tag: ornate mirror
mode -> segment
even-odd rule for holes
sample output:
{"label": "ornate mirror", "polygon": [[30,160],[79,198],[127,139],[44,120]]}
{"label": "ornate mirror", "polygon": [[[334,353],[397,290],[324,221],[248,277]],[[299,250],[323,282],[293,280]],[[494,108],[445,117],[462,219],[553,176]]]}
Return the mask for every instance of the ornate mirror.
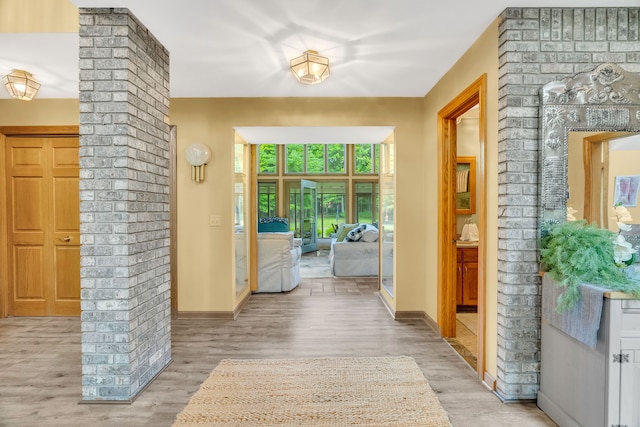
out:
{"label": "ornate mirror", "polygon": [[[567,217],[567,202],[569,198],[568,175],[569,149],[569,132],[640,132],[640,74],[626,71],[621,66],[614,64],[602,64],[593,70],[578,74],[573,77],[549,83],[543,87],[542,110],[540,197],[540,223],[542,229],[553,223],[565,221]],[[640,175],[640,163],[637,174]]]}

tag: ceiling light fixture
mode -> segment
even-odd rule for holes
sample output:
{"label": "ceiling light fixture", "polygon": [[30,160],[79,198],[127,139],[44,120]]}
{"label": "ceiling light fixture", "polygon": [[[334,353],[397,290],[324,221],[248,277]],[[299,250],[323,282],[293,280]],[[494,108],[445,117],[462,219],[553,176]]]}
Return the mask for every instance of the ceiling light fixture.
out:
{"label": "ceiling light fixture", "polygon": [[329,62],[328,58],[318,55],[318,52],[313,50],[307,50],[300,56],[295,58],[290,61],[290,68],[295,77],[302,83],[311,85],[320,83],[330,76]]}
{"label": "ceiling light fixture", "polygon": [[32,74],[26,71],[14,69],[11,73],[3,77],[2,81],[10,95],[14,98],[21,100],[29,101],[35,96],[41,85],[33,78]]}

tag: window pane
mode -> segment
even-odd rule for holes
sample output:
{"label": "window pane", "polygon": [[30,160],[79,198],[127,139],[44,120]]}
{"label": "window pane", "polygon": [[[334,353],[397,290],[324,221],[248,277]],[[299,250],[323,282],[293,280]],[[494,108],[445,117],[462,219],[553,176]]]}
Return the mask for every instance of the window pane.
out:
{"label": "window pane", "polygon": [[356,144],[354,151],[354,159],[355,163],[354,172],[357,174],[369,174],[373,173],[372,150],[373,144]]}
{"label": "window pane", "polygon": [[301,224],[300,187],[300,182],[285,182],[285,198],[288,193],[289,203],[287,213],[289,220],[289,224],[290,230],[294,230],[294,237],[300,237]]}
{"label": "window pane", "polygon": [[259,162],[258,173],[265,174],[274,174],[277,172],[276,149],[276,144],[261,144],[258,148],[258,156]]}
{"label": "window pane", "polygon": [[345,161],[345,144],[327,144],[327,153],[328,173],[333,174],[338,174],[346,172]]}
{"label": "window pane", "polygon": [[380,146],[379,144],[375,144],[374,146],[375,150],[375,155],[374,153],[375,161],[375,173],[378,174],[379,174],[380,170]]}
{"label": "window pane", "polygon": [[258,182],[258,216],[259,218],[276,216],[276,210],[277,202],[276,195],[276,183],[270,182]]}
{"label": "window pane", "polygon": [[374,204],[373,183],[355,183],[355,205],[356,213],[355,211],[356,222],[372,224],[374,218],[373,214],[374,210]]}
{"label": "window pane", "polygon": [[321,174],[325,172],[324,153],[325,144],[310,144],[306,145],[307,151],[307,168],[306,172],[309,173]]}
{"label": "window pane", "polygon": [[343,181],[332,181],[330,182],[320,182],[317,184],[318,206],[317,221],[318,231],[318,235],[322,237],[330,237],[334,230],[333,224],[337,229],[338,224],[345,222],[346,214],[346,183]]}
{"label": "window pane", "polygon": [[300,144],[285,144],[286,158],[286,173],[303,173],[304,169],[304,145]]}
{"label": "window pane", "polygon": [[234,146],[235,147],[234,154],[234,169],[235,173],[240,174],[244,173],[244,145],[236,143]]}

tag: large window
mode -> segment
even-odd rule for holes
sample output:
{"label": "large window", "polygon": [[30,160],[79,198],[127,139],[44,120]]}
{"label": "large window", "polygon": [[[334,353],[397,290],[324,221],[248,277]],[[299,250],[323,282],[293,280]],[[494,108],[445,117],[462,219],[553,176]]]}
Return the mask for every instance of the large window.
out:
{"label": "large window", "polygon": [[354,205],[355,213],[355,221],[361,223],[378,224],[378,219],[379,191],[377,182],[356,182],[354,185],[354,195],[355,201]]}
{"label": "large window", "polygon": [[263,174],[277,174],[277,146],[274,144],[262,144],[258,146],[258,173]]}
{"label": "large window", "polygon": [[285,173],[293,174],[297,173],[299,174],[304,173],[305,163],[305,154],[304,145],[296,144],[289,144],[285,146]]}
{"label": "large window", "polygon": [[354,174],[377,174],[379,171],[380,145],[376,144],[354,144]]}
{"label": "large window", "polygon": [[346,182],[342,181],[330,181],[328,182],[318,182],[317,187],[318,209],[318,216],[317,220],[319,237],[330,237],[334,230],[334,226],[346,221]]}
{"label": "large window", "polygon": [[334,174],[342,174],[346,173],[346,146],[343,144],[289,144],[285,146],[285,173],[290,174],[307,174],[311,175]]}
{"label": "large window", "polygon": [[317,217],[316,226],[317,236],[321,238],[329,238],[339,224],[345,222],[379,223],[379,190],[377,174],[380,170],[380,144],[286,144],[280,145],[266,144],[260,146],[258,152],[258,216],[262,217],[279,215],[289,217],[291,229],[299,236],[302,229],[300,216],[300,179],[317,182]]}
{"label": "large window", "polygon": [[276,216],[277,206],[277,186],[275,182],[258,182],[258,218],[269,217]]}

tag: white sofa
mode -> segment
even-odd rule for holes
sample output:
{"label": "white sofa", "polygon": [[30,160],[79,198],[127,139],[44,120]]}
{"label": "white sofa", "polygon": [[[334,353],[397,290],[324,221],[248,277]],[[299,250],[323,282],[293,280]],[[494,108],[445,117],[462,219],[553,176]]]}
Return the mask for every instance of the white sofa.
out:
{"label": "white sofa", "polygon": [[[347,241],[337,242],[334,237],[331,242],[331,249],[329,255],[332,275],[340,277],[354,277],[377,276],[379,273],[379,242],[351,242]],[[386,275],[393,275],[393,242],[382,242],[383,252],[383,268]]]}
{"label": "white sofa", "polygon": [[258,233],[258,281],[257,292],[283,292],[293,290],[300,282],[300,265],[302,240],[298,238],[294,238],[294,233],[290,231],[288,232],[264,232]]}

